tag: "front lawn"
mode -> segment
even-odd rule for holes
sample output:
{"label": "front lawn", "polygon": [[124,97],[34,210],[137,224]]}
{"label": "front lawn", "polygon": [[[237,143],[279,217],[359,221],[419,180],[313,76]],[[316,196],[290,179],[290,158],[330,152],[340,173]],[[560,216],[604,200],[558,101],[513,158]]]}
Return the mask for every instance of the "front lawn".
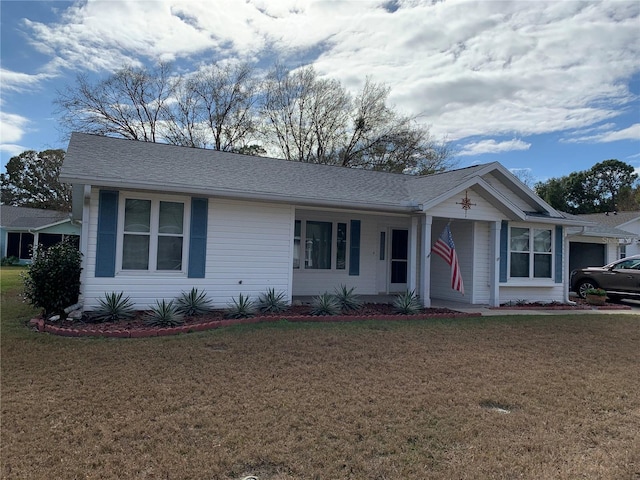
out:
{"label": "front lawn", "polygon": [[28,331],[22,324],[34,312],[15,300],[20,285],[5,289],[5,272],[2,268],[1,404],[1,476],[6,479],[97,478],[173,479],[240,479],[253,473],[261,480],[308,479],[482,479],[486,478],[589,479],[632,478],[640,474],[640,317],[629,315],[607,315],[531,317],[501,317],[395,322],[361,322],[345,324],[290,324],[285,322],[235,327],[172,337],[137,339],[62,338]]}

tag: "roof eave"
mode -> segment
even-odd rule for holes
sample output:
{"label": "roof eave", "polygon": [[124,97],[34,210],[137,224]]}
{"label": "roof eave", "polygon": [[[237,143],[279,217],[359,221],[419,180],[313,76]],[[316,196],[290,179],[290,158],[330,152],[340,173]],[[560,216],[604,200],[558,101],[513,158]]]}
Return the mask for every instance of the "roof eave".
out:
{"label": "roof eave", "polygon": [[284,203],[305,206],[347,207],[356,210],[379,212],[388,212],[410,214],[415,212],[417,207],[411,204],[358,202],[351,201],[347,203],[343,200],[320,199],[265,192],[251,192],[240,190],[208,188],[196,188],[179,184],[161,184],[142,183],[119,180],[108,180],[77,176],[65,176],[63,182],[72,184],[76,183],[118,189],[161,192],[186,195],[196,195],[243,200],[263,201],[275,203]]}

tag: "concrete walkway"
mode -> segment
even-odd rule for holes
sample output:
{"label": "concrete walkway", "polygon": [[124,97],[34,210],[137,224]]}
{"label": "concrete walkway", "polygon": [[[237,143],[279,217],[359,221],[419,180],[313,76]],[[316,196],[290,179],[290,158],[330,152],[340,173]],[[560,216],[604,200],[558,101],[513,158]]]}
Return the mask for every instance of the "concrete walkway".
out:
{"label": "concrete walkway", "polygon": [[[483,316],[524,315],[578,315],[601,314],[615,314],[640,315],[640,301],[626,300],[614,306],[619,308],[610,308],[604,307],[589,309],[559,309],[555,310],[530,308],[532,309],[518,308],[511,309],[503,308],[492,308],[488,305],[473,305],[466,303],[432,299],[432,308],[445,308],[456,311],[466,313],[479,313]],[[363,301],[369,303],[392,303],[395,299],[397,295],[360,295],[359,298]],[[294,303],[303,304],[310,304],[314,297],[310,296],[297,296],[293,298]],[[628,309],[620,309],[621,305],[631,307]]]}
{"label": "concrete walkway", "polygon": [[[541,315],[545,316],[554,315],[579,315],[602,314],[609,314],[640,315],[640,303],[632,301],[625,301],[615,306],[619,308],[610,308],[603,307],[588,309],[562,309],[552,310],[553,309],[518,308],[511,309],[505,308],[492,308],[487,305],[473,305],[457,302],[453,302],[437,300],[432,300],[432,308],[447,308],[451,310],[467,313],[479,313],[483,316],[525,315]],[[625,309],[620,308],[626,306],[631,308]]]}

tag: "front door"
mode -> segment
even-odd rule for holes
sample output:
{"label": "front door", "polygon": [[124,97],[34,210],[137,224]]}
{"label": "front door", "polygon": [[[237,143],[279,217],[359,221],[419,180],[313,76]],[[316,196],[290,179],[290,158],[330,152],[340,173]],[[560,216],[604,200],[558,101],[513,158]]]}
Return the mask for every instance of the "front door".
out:
{"label": "front door", "polygon": [[391,236],[390,274],[389,293],[406,291],[407,287],[408,263],[408,230],[404,229],[391,229]]}

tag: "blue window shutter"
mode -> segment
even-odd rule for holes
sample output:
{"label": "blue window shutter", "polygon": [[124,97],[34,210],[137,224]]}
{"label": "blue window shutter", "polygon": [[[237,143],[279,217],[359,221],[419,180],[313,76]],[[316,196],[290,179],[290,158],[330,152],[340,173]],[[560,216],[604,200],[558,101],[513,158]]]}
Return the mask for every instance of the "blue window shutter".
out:
{"label": "blue window shutter", "polygon": [[556,226],[555,231],[555,283],[562,283],[563,263],[563,226]]}
{"label": "blue window shutter", "polygon": [[118,191],[100,190],[99,195],[97,238],[96,254],[95,277],[114,277],[115,273],[118,211]]}
{"label": "blue window shutter", "polygon": [[507,282],[508,251],[508,222],[503,220],[501,224],[500,237],[500,254],[499,282]]}
{"label": "blue window shutter", "polygon": [[199,198],[193,197],[191,201],[190,239],[189,250],[188,278],[205,278],[205,273],[206,252],[207,232],[208,206],[208,198]]}
{"label": "blue window shutter", "polygon": [[354,276],[359,276],[360,260],[360,248],[361,226],[361,220],[351,220],[350,225],[350,246],[349,269],[349,275]]}

